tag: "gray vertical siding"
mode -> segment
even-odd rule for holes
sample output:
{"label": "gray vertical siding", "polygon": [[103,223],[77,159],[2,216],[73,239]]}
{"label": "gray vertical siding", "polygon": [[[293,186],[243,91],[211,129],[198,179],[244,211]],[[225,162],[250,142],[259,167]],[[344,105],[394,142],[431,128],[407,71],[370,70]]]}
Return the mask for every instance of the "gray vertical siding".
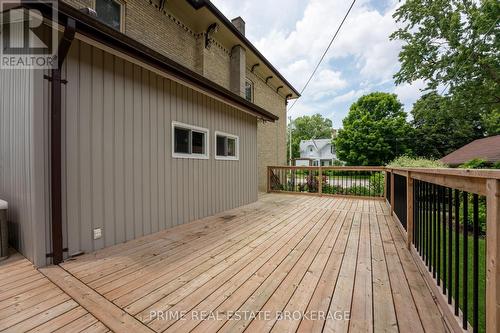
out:
{"label": "gray vertical siding", "polygon": [[10,242],[15,247],[37,266],[45,265],[46,243],[46,233],[45,229],[49,224],[49,194],[48,127],[48,118],[43,107],[43,75],[42,71],[18,70],[0,70],[0,89],[1,93],[0,106],[0,198],[9,202],[8,218],[10,230]]}
{"label": "gray vertical siding", "polygon": [[[252,202],[257,199],[257,123],[256,118],[123,59],[80,41],[75,41],[65,65],[65,71],[68,82],[65,88],[63,193],[64,197],[64,220],[67,246],[70,254],[95,250]],[[210,158],[206,160],[172,158],[171,145],[171,121],[176,121],[208,128]],[[240,140],[240,161],[215,160],[215,130],[239,135]],[[93,241],[92,229],[103,227],[103,238]]]}

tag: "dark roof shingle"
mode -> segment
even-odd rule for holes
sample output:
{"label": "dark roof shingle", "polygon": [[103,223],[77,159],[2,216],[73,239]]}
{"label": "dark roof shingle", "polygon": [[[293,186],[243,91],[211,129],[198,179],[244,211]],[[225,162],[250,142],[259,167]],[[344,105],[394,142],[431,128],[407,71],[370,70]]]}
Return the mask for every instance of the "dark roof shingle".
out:
{"label": "dark roof shingle", "polygon": [[492,163],[500,161],[500,135],[499,135],[478,139],[458,149],[442,158],[441,161],[446,164],[451,165],[458,165],[466,162],[472,159],[478,158],[483,159],[487,161]]}

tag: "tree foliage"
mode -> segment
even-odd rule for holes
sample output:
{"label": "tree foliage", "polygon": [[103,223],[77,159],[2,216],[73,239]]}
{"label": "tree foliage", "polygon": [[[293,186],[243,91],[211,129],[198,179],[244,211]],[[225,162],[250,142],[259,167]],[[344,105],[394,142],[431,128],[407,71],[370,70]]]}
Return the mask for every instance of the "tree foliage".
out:
{"label": "tree foliage", "polygon": [[340,130],[335,141],[338,158],[346,162],[351,165],[384,165],[398,156],[410,152],[408,147],[410,138],[411,128],[406,121],[406,114],[403,109],[402,105],[394,94],[376,92],[360,97],[358,101],[351,105],[348,115],[343,121],[343,129]]}
{"label": "tree foliage", "polygon": [[[481,135],[500,134],[500,2],[496,0],[407,0],[397,10],[393,16],[403,26],[392,34],[390,38],[401,40],[404,44],[399,56],[401,68],[395,75],[396,83],[411,83],[418,79],[425,80],[427,91],[435,91],[443,87],[448,89],[446,104],[448,116],[463,119],[464,114],[473,116],[465,131],[471,131],[470,126],[477,126],[478,131],[472,130]],[[426,109],[420,105],[419,109]]]}
{"label": "tree foliage", "polygon": [[312,116],[302,116],[297,118],[290,123],[289,124],[289,130],[292,129],[292,158],[300,158],[300,141],[303,140],[318,139],[322,139],[331,138],[332,134],[332,120],[324,118],[321,114],[316,114]]}
{"label": "tree foliage", "polygon": [[433,159],[440,158],[476,139],[483,136],[483,132],[480,125],[482,120],[479,114],[475,113],[461,112],[453,109],[449,97],[443,97],[435,93],[431,93],[423,96],[415,103],[411,112],[413,120],[411,122],[414,129],[414,138],[412,141],[412,150],[415,155]]}

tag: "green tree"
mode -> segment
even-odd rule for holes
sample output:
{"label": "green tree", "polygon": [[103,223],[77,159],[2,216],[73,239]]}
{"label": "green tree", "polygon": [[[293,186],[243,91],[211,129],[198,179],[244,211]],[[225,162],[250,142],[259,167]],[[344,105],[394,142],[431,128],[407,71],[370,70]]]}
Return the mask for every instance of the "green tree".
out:
{"label": "green tree", "polygon": [[[297,118],[290,123],[289,124],[289,130],[292,129],[292,158],[300,158],[300,149],[299,145],[301,140],[320,139],[331,138],[332,134],[332,120],[324,118],[321,114],[316,114],[312,116],[302,116]],[[289,135],[288,138],[289,141]]]}
{"label": "green tree", "polygon": [[466,113],[481,121],[479,128],[483,135],[500,134],[500,2],[496,0],[407,0],[396,10],[394,17],[401,27],[391,35],[391,38],[400,40],[404,43],[399,58],[402,67],[395,75],[396,83],[410,83],[422,78],[427,85],[426,90],[430,92],[445,87],[449,98],[447,102],[448,111],[460,117]]}
{"label": "green tree", "polygon": [[376,92],[360,97],[350,108],[348,115],[343,121],[343,128],[339,132],[335,141],[338,158],[350,165],[384,165],[399,155],[407,154],[411,152],[408,145],[411,140],[411,127],[406,121],[406,115],[402,105],[394,94]]}
{"label": "green tree", "polygon": [[461,112],[454,110],[449,97],[444,97],[434,93],[430,93],[423,96],[415,103],[411,112],[413,118],[412,123],[414,130],[414,137],[412,147],[413,153],[418,156],[435,159],[440,158],[470,142],[484,135],[481,125],[482,120],[479,114],[475,113]]}

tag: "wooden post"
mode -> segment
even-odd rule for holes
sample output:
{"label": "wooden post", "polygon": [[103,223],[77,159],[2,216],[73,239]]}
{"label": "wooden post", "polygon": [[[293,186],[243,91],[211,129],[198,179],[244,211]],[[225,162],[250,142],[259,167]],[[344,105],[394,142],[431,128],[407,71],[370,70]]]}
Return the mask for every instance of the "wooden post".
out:
{"label": "wooden post", "polygon": [[486,332],[500,332],[500,263],[498,262],[500,259],[500,180],[494,179],[489,179],[486,181],[487,219],[487,234],[486,238],[487,248],[486,261],[487,259],[486,288]]}
{"label": "wooden post", "polygon": [[391,211],[390,209],[391,216],[393,215],[394,211],[394,173],[392,169],[391,171],[391,182],[390,186],[391,192],[390,201]]}
{"label": "wooden post", "polygon": [[413,217],[414,212],[413,209],[414,209],[413,204],[414,199],[413,196],[413,190],[414,182],[410,172],[408,172],[407,177],[407,232],[407,245],[408,249],[411,249],[412,239],[413,241],[413,222],[414,224]]}
{"label": "wooden post", "polygon": [[319,166],[318,187],[318,193],[321,197],[322,193],[322,170],[321,166]]}
{"label": "wooden post", "polygon": [[267,193],[270,193],[271,191],[271,168],[269,165],[267,168]]}

